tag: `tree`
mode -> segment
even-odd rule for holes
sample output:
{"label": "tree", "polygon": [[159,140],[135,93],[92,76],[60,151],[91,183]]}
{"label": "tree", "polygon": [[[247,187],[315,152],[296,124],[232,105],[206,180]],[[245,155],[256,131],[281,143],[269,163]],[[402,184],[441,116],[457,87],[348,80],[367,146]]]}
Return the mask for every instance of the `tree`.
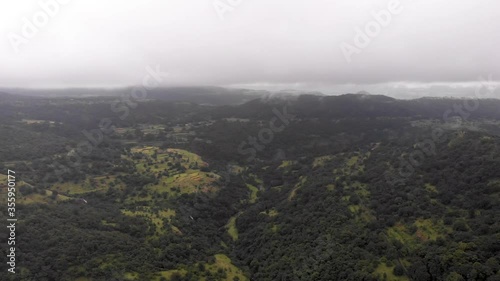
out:
{"label": "tree", "polygon": [[399,276],[403,276],[404,274],[404,269],[402,265],[398,263],[394,268],[393,271],[394,275]]}
{"label": "tree", "polygon": [[58,194],[58,192],[56,191],[52,191],[52,193],[50,197],[51,199],[55,200],[57,198]]}
{"label": "tree", "polygon": [[445,281],[465,281],[465,279],[459,274],[455,272],[451,272],[446,278]]}

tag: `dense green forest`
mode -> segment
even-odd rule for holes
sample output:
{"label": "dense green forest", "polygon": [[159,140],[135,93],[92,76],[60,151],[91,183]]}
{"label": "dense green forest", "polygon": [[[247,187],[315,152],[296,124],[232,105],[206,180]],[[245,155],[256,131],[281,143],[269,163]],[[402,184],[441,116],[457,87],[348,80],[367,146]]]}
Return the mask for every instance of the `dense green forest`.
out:
{"label": "dense green forest", "polygon": [[[164,98],[158,93],[132,107],[124,103],[115,104],[116,97],[29,97],[0,93],[0,204],[7,206],[7,170],[15,170],[17,178],[16,199],[16,274],[7,274],[7,264],[2,262],[0,280],[107,280],[259,280],[416,280],[421,281],[500,280],[500,100],[470,100],[436,99],[398,100],[387,97],[352,94],[337,96],[310,95],[258,98],[239,104],[235,102],[255,97],[253,92],[237,99],[225,92],[210,98],[190,94],[187,102]],[[7,231],[1,231],[1,255],[5,258],[8,252]],[[0,219],[5,222],[8,214],[5,206],[0,213]]]}

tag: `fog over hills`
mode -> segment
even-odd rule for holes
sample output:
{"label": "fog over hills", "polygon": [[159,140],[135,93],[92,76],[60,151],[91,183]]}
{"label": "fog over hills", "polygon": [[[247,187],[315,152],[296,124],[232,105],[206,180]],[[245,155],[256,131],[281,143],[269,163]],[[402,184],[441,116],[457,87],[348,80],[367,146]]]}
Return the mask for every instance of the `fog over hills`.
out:
{"label": "fog over hills", "polygon": [[[175,87],[161,87],[148,89],[145,95],[145,99],[155,99],[169,101],[183,101],[211,105],[240,104],[258,98],[285,97],[293,98],[301,95],[330,96],[339,96],[349,93],[355,93],[372,99],[377,96],[383,96],[401,99],[436,98],[455,99],[465,98],[466,99],[477,99],[500,98],[499,87],[494,83],[488,83],[482,84],[480,83],[476,85],[470,85],[459,87],[449,87],[439,86],[423,89],[425,88],[402,89],[382,90],[378,92],[370,92],[363,90],[355,92],[350,91],[340,92],[335,92],[327,91],[325,92],[302,89],[270,90],[207,86]],[[10,88],[0,88],[0,92],[16,95],[39,97],[110,97],[130,95],[135,87],[123,87],[121,88]]]}

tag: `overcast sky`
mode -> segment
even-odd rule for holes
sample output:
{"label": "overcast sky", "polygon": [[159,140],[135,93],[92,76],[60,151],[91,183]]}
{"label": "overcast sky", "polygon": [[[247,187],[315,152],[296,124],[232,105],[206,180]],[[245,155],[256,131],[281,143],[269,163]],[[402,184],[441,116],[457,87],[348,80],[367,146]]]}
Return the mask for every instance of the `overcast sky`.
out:
{"label": "overcast sky", "polygon": [[[210,85],[274,89],[300,89],[319,90],[329,93],[355,92],[362,89],[377,93],[407,96],[431,95],[425,90],[436,89],[442,95],[459,95],[453,89],[468,89],[474,86],[480,76],[500,80],[500,1],[492,0],[376,0],[190,0],[60,0],[14,1],[0,0],[0,87],[82,87],[121,86],[138,84],[146,74],[146,67],[159,65],[162,71],[169,73],[164,85]],[[373,13],[383,15],[378,23]],[[368,28],[370,35],[360,35],[357,29],[365,33]],[[367,36],[370,42],[356,42]],[[53,3],[44,8],[41,3]]]}

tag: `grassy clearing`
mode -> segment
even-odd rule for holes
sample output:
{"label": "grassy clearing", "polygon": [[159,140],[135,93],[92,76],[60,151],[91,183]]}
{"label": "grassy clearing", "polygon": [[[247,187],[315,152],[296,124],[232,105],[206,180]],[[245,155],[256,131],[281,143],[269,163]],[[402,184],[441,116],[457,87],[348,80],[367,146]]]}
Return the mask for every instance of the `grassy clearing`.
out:
{"label": "grassy clearing", "polygon": [[178,269],[174,270],[164,271],[159,272],[159,276],[155,279],[153,280],[158,281],[160,281],[162,277],[168,279],[166,280],[171,280],[172,276],[175,275],[185,276],[186,275],[188,271],[184,269]]}
{"label": "grassy clearing", "polygon": [[270,210],[268,215],[271,217],[274,217],[278,215],[280,213],[277,211],[278,210],[272,209]]}
{"label": "grassy clearing", "polygon": [[263,180],[256,175],[254,174],[249,174],[249,175],[256,183],[260,185],[263,184]]}
{"label": "grassy clearing", "polygon": [[452,137],[448,143],[447,145],[450,149],[451,148],[459,144],[463,141],[463,137],[465,136],[465,132],[458,132],[455,137]]}
{"label": "grassy clearing", "polygon": [[124,279],[127,280],[139,280],[139,274],[135,272],[128,272],[124,274]]}
{"label": "grassy clearing", "polygon": [[[51,125],[56,123],[55,121],[45,120],[28,119],[22,119],[21,122],[29,125],[34,124],[42,124],[46,123],[51,124]],[[59,123],[58,121],[57,123]]]}
{"label": "grassy clearing", "polygon": [[295,161],[287,160],[283,160],[280,166],[277,167],[280,168],[286,168],[294,164],[295,163],[297,162]]}
{"label": "grassy clearing", "polygon": [[[213,276],[224,272],[227,276],[223,279],[216,279],[218,280],[233,281],[235,280],[246,281],[250,280],[244,275],[243,271],[234,265],[229,257],[223,254],[215,254],[213,263],[197,263],[193,265],[189,266],[182,266],[178,269],[158,272],[158,273],[154,281],[159,281],[162,277],[170,281],[174,275],[178,275],[184,277],[188,272],[192,271],[197,270],[200,265],[204,267],[206,272],[210,272]],[[203,276],[198,279],[200,281],[207,281],[207,277]]]}
{"label": "grassy clearing", "polygon": [[496,180],[491,180],[488,182],[488,186],[500,187],[500,180],[498,179],[494,179]]}
{"label": "grassy clearing", "polygon": [[[53,198],[52,194],[53,194],[51,190],[44,189],[42,190],[34,190],[29,194],[25,195],[18,190],[23,187],[27,187],[34,188],[32,185],[24,181],[16,181],[16,203],[23,204],[33,204],[37,203],[44,204],[51,204],[64,201],[71,199],[72,198],[61,194],[59,194]],[[0,174],[0,202],[7,202],[7,184],[8,176],[6,175]]]}
{"label": "grassy clearing", "polygon": [[360,213],[359,218],[364,221],[366,222],[370,222],[375,220],[376,219],[374,215],[372,214],[368,208],[364,207],[362,207],[362,211]]}
{"label": "grassy clearing", "polygon": [[100,191],[107,191],[111,187],[122,190],[125,188],[125,184],[117,178],[117,175],[108,175],[110,176],[105,176],[87,177],[84,181],[74,182],[70,182],[56,183],[51,186],[51,189],[68,195],[79,195],[91,192]]}
{"label": "grassy clearing", "polygon": [[140,129],[144,134],[151,134],[156,135],[158,134],[165,129],[165,126],[163,125],[142,125]]}
{"label": "grassy clearing", "polygon": [[185,150],[179,149],[174,149],[171,148],[167,149],[167,152],[177,154],[175,155],[179,155],[183,158],[181,159],[186,159],[190,161],[188,162],[196,162],[200,167],[203,166],[208,166],[208,164],[202,160],[201,156],[198,155]]}
{"label": "grassy clearing", "polygon": [[387,234],[390,239],[394,239],[399,241],[401,243],[406,246],[410,249],[414,249],[416,245],[416,240],[414,236],[409,233],[407,229],[403,224],[397,223],[395,226],[391,227],[387,230]]}
{"label": "grassy clearing", "polygon": [[18,202],[21,204],[38,204],[36,203],[43,204],[49,204],[54,203],[59,201],[63,201],[68,199],[70,199],[66,197],[63,198],[62,196],[58,195],[55,200],[54,200],[49,197],[49,196],[53,193],[45,189],[45,194],[34,193],[27,196],[23,196],[18,198]]}
{"label": "grassy clearing", "polygon": [[207,266],[206,267],[210,272],[215,273],[220,269],[222,269],[227,275],[226,279],[225,280],[231,281],[235,279],[237,277],[240,281],[245,281],[249,280],[243,273],[239,268],[232,264],[232,262],[230,258],[223,254],[216,254],[215,257],[215,263]]}
{"label": "grassy clearing", "polygon": [[[56,197],[51,190],[32,191],[29,195],[25,195],[18,191],[23,186],[27,186],[33,188],[31,185],[22,181],[18,181],[16,185],[17,186],[16,199],[16,203],[23,204],[37,204],[35,203],[44,204],[51,204],[66,201],[72,198],[58,193]],[[7,189],[1,191],[0,194],[7,194]],[[7,198],[6,196],[2,196],[1,202],[3,202],[3,198]]]}
{"label": "grassy clearing", "polygon": [[188,194],[198,192],[212,192],[216,190],[214,182],[221,178],[216,173],[201,171],[200,169],[208,167],[208,164],[201,159],[201,157],[191,152],[180,149],[168,149],[164,150],[153,146],[147,146],[145,147],[136,147],[131,149],[132,154],[128,159],[133,160],[136,164],[136,168],[140,173],[152,175],[158,179],[158,184],[151,184],[146,187],[150,190],[161,193],[167,193],[171,196],[177,196],[183,194]]}
{"label": "grassy clearing", "polygon": [[279,229],[278,225],[274,225],[271,227],[271,231],[274,233],[277,233]]}
{"label": "grassy clearing", "polygon": [[[334,156],[331,156],[331,160],[337,160],[334,162],[340,162],[345,164],[334,168],[332,171],[336,180],[338,180],[341,176],[345,176],[360,175],[364,172],[365,168],[363,162],[370,156],[370,152],[363,154],[357,154],[353,156],[349,156],[344,153],[340,153]],[[320,158],[317,160],[315,160],[315,163],[318,163],[323,160]]]}
{"label": "grassy clearing", "polygon": [[229,122],[249,122],[250,120],[251,119],[241,118],[229,117],[231,118],[225,118],[223,119]]}
{"label": "grassy clearing", "polygon": [[257,198],[257,192],[259,191],[258,188],[250,184],[246,184],[247,188],[248,187],[250,191],[249,199],[249,202],[253,204],[254,203],[256,202]]}
{"label": "grassy clearing", "polygon": [[104,225],[108,226],[117,227],[118,225],[117,223],[109,222],[105,220],[101,220],[101,224]]}
{"label": "grassy clearing", "polygon": [[55,183],[52,187],[53,189],[66,194],[80,194],[85,193],[90,191],[85,187],[87,185],[83,182],[76,183],[72,182],[65,182],[61,183]]}
{"label": "grassy clearing", "polygon": [[[377,267],[374,272],[374,276],[378,278],[379,280],[396,281],[409,281],[409,278],[405,276],[395,276],[393,272],[395,266],[389,266],[385,263],[380,263]],[[386,279],[383,279],[385,275]]]}
{"label": "grassy clearing", "polygon": [[351,212],[353,213],[357,213],[361,208],[361,206],[359,205],[349,205],[348,207]]}
{"label": "grassy clearing", "polygon": [[425,185],[425,189],[429,192],[433,193],[437,193],[438,191],[436,187],[436,186],[433,185],[429,183],[426,183]]}
{"label": "grassy clearing", "polygon": [[[344,187],[349,190],[353,190],[360,198],[365,199],[369,198],[370,194],[369,189],[368,191],[367,185],[362,183],[358,181],[355,181]],[[332,190],[334,187],[333,185]],[[349,199],[348,197],[347,200]]]}
{"label": "grassy clearing", "polygon": [[291,201],[296,195],[297,190],[302,187],[305,182],[307,181],[307,177],[305,176],[301,176],[298,183],[295,185],[290,194],[288,198],[289,201]]}
{"label": "grassy clearing", "polygon": [[[64,195],[58,194],[57,195],[55,200],[58,201],[65,201],[70,199],[72,198]],[[53,191],[47,190],[46,191],[46,196],[53,196]]]}
{"label": "grassy clearing", "polygon": [[353,156],[349,158],[346,162],[345,169],[342,169],[345,175],[346,174],[360,174],[364,172],[365,167],[363,163],[365,160],[369,158],[371,153],[367,152],[368,153]]}
{"label": "grassy clearing", "polygon": [[237,216],[238,215],[231,217],[226,225],[226,228],[228,233],[233,240],[233,241],[237,241],[238,239],[238,231],[236,226],[236,222]]}
{"label": "grassy clearing", "polygon": [[498,201],[499,199],[500,201],[500,180],[496,179],[495,180],[491,180],[488,182],[488,186],[492,187],[497,192],[492,193],[491,197],[496,197]]}
{"label": "grassy clearing", "polygon": [[346,187],[349,189],[353,189],[357,195],[358,195],[363,198],[365,198],[369,197],[370,193],[367,188],[366,184],[364,184],[358,181],[354,181],[348,186]]}
{"label": "grassy clearing", "polygon": [[429,219],[419,219],[414,223],[417,228],[416,237],[423,241],[431,240],[434,241],[440,237],[444,238],[445,235],[452,232],[452,229],[449,227],[444,225],[442,221],[436,223]]}
{"label": "grassy clearing", "polygon": [[244,171],[245,171],[246,168],[238,165],[237,165],[232,164],[228,166],[228,171],[232,174],[240,174]]}
{"label": "grassy clearing", "polygon": [[269,209],[271,210],[267,210],[259,213],[270,217],[276,217],[279,213],[278,211],[274,209]]}
{"label": "grassy clearing", "polygon": [[160,235],[166,232],[167,228],[164,224],[164,218],[170,223],[172,218],[175,217],[176,213],[175,210],[170,209],[162,210],[156,212],[152,211],[149,207],[143,207],[142,210],[137,210],[133,211],[129,210],[122,210],[123,214],[128,216],[143,217],[149,220],[153,223],[155,227],[155,231],[156,235]]}
{"label": "grassy clearing", "polygon": [[7,187],[8,176],[3,174],[0,174],[0,203],[6,206],[7,201],[8,185]]}
{"label": "grassy clearing", "polygon": [[428,241],[434,241],[440,237],[444,238],[448,234],[452,232],[451,227],[445,226],[442,221],[436,222],[429,219],[421,219],[416,220],[414,224],[417,228],[415,233],[410,233],[405,225],[399,223],[392,227],[388,228],[387,233],[389,238],[397,240],[403,244],[411,250],[416,248],[420,243]]}
{"label": "grassy clearing", "polygon": [[[370,211],[370,209],[365,206],[361,205],[348,205],[349,210],[354,214],[356,215],[356,219],[359,221],[368,222],[375,220],[375,218]],[[345,201],[349,201],[349,199],[348,199]]]}
{"label": "grassy clearing", "polygon": [[347,166],[352,167],[358,162],[359,158],[359,156],[354,156],[350,158],[347,162]]}
{"label": "grassy clearing", "polygon": [[155,185],[149,185],[147,189],[161,193],[166,192],[173,196],[184,194],[188,194],[198,192],[212,192],[216,190],[215,186],[211,185],[221,177],[215,173],[196,171],[198,170],[188,170],[187,172],[172,176],[168,177],[161,177],[159,183]]}
{"label": "grassy clearing", "polygon": [[329,161],[333,159],[333,156],[331,155],[326,155],[324,156],[316,157],[313,161],[313,165],[312,163],[313,168],[317,167],[321,167],[323,166]]}

